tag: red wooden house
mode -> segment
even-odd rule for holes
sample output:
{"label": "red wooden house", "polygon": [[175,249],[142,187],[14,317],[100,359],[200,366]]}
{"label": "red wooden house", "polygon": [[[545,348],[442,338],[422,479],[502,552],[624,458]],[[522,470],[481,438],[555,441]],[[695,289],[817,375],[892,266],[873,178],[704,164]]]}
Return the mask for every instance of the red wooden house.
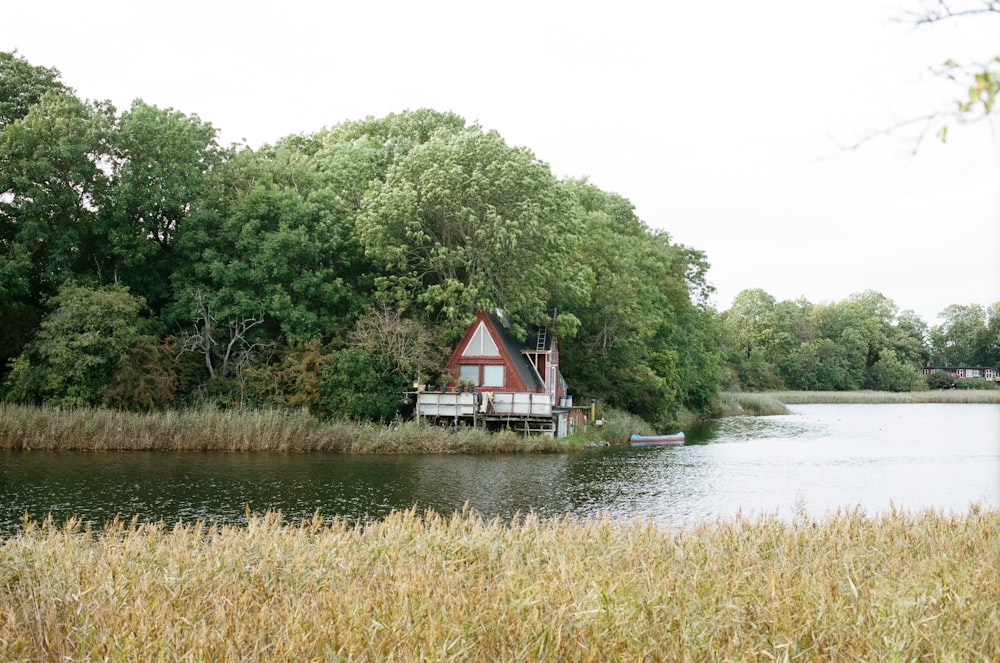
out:
{"label": "red wooden house", "polygon": [[973,366],[928,366],[921,369],[922,375],[929,375],[936,372],[945,372],[951,375],[955,380],[971,379],[980,378],[1000,382],[1000,371],[993,367]]}
{"label": "red wooden house", "polygon": [[559,437],[586,426],[590,408],[573,407],[559,367],[559,344],[550,326],[529,327],[525,342],[518,341],[501,313],[487,313],[481,310],[468,328],[445,366],[444,374],[450,378],[446,387],[418,389],[416,416],[444,422],[497,428],[506,426],[525,432],[551,433]]}

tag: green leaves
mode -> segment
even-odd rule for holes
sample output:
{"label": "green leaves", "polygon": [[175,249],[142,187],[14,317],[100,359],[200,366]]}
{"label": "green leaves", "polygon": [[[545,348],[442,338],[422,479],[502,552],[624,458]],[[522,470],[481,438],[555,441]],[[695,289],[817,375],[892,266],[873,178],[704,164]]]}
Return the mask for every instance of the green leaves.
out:
{"label": "green leaves", "polygon": [[950,305],[938,315],[943,323],[933,327],[930,332],[932,347],[932,363],[950,366],[968,365],[996,366],[1000,361],[1000,355],[997,351],[1000,346],[1000,336],[997,332],[1000,327],[1000,320],[997,316],[1000,306],[988,309],[981,305]]}
{"label": "green leaves", "polygon": [[375,183],[364,199],[356,225],[367,254],[388,271],[381,293],[403,310],[413,306],[441,319],[457,332],[478,309],[504,308],[516,322],[525,322],[532,315],[545,310],[561,291],[582,285],[579,274],[567,268],[567,257],[579,232],[566,195],[545,164],[540,163],[526,150],[508,147],[497,134],[473,127],[452,133],[440,131],[402,156],[388,171],[384,181]]}
{"label": "green leaves", "polygon": [[60,75],[56,69],[34,66],[16,55],[16,52],[0,52],[0,132],[13,122],[27,115],[31,107],[38,103],[45,94],[50,91],[66,92],[66,87],[59,81]]}
{"label": "green leaves", "polygon": [[961,65],[953,60],[949,60],[944,64],[948,78],[961,82],[966,86],[966,99],[957,101],[959,112],[968,115],[981,108],[983,115],[988,115],[993,112],[996,99],[1000,89],[1000,55],[983,64],[970,67]]}
{"label": "green leaves", "polygon": [[[630,409],[655,422],[668,423],[683,405],[706,411],[717,383],[717,343],[708,312],[707,262],[701,252],[673,244],[668,234],[652,232],[635,214],[630,201],[584,182],[560,182],[534,154],[454,115],[426,109],[343,123],[310,135],[292,136],[257,150],[218,147],[215,129],[198,117],[136,101],[120,116],[109,104],[82,102],[60,83],[56,71],[33,67],[9,53],[0,57],[0,359],[18,355],[8,386],[16,399],[68,404],[106,402],[130,408],[152,408],[216,389],[219,403],[270,402],[323,407],[325,415],[383,419],[395,415],[400,391],[416,373],[436,372],[444,361],[442,340],[458,335],[477,309],[504,309],[516,335],[556,314],[555,329],[569,361],[562,364],[574,394]],[[186,359],[181,377],[173,354],[150,336],[139,309],[148,301]],[[51,311],[38,326],[44,302],[58,291]],[[289,348],[309,349],[288,367]],[[273,375],[284,375],[280,389],[263,385]]]}
{"label": "green leaves", "polygon": [[177,298],[171,316],[178,322],[186,320],[193,308],[192,293],[201,292],[210,300],[211,308],[224,319],[246,318],[262,312],[288,343],[297,344],[313,338],[328,338],[338,329],[346,331],[360,312],[370,271],[352,232],[352,219],[338,208],[336,191],[322,172],[297,152],[281,146],[254,152],[246,149],[209,174],[209,181],[188,222],[178,233],[176,252],[188,258],[172,272]]}
{"label": "green leaves", "polygon": [[132,296],[126,288],[116,286],[94,289],[67,283],[50,302],[50,308],[34,339],[14,362],[7,383],[9,397],[14,401],[37,402],[66,406],[95,405],[100,403],[115,367],[123,356],[134,344],[149,336],[150,324],[142,315],[145,305],[143,299]]}
{"label": "green leaves", "polygon": [[842,301],[815,306],[804,300],[778,302],[763,290],[747,290],[737,296],[731,309],[723,314],[729,349],[728,360],[742,387],[756,389],[850,390],[861,389],[908,391],[922,387],[917,370],[927,362],[927,325],[911,311],[900,312],[893,301],[873,290],[857,293]]}
{"label": "green leaves", "polygon": [[596,398],[613,406],[627,410],[663,427],[670,424],[682,406],[707,412],[718,386],[718,357],[712,349],[714,318],[696,302],[703,257],[697,252],[672,244],[666,234],[652,232],[635,216],[631,203],[616,194],[609,194],[584,181],[570,181],[563,184],[575,203],[573,214],[580,220],[580,230],[569,262],[578,272],[582,287],[562,292],[563,300],[556,299],[557,309],[571,308],[579,321],[575,335],[563,343],[561,367],[574,392],[584,398]]}
{"label": "green leaves", "polygon": [[397,372],[391,359],[383,354],[354,348],[334,352],[329,363],[324,369],[318,389],[319,393],[318,413],[321,417],[342,420],[390,422],[404,406],[402,402],[403,394],[409,386],[409,380]]}

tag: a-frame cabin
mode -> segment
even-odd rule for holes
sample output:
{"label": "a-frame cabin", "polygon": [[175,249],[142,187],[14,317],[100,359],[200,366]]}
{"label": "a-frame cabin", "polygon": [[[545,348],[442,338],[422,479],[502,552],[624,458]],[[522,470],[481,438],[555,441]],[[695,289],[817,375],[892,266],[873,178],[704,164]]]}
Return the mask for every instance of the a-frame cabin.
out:
{"label": "a-frame cabin", "polygon": [[559,436],[568,434],[586,425],[590,409],[572,406],[559,366],[559,344],[550,325],[529,327],[526,341],[521,342],[513,335],[502,313],[479,311],[445,365],[444,374],[449,377],[448,385],[436,389],[418,387],[416,416],[443,423],[472,425],[493,428],[507,427],[527,433],[544,433]]}

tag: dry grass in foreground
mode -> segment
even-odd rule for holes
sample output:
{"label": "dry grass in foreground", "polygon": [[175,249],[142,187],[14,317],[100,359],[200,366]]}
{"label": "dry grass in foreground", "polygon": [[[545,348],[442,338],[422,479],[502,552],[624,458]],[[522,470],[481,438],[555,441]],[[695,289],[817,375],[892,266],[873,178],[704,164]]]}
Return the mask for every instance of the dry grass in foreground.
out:
{"label": "dry grass in foreground", "polygon": [[876,517],[848,511],[817,521],[802,515],[789,522],[771,516],[708,523],[671,533],[647,523],[542,521],[530,516],[507,525],[460,513],[450,518],[408,511],[360,528],[320,519],[288,526],[276,514],[251,518],[245,527],[111,525],[102,535],[34,524],[0,545],[0,660],[388,661],[847,660],[881,661],[926,660],[988,661],[1000,650],[1000,512],[974,507],[963,515],[889,513]]}

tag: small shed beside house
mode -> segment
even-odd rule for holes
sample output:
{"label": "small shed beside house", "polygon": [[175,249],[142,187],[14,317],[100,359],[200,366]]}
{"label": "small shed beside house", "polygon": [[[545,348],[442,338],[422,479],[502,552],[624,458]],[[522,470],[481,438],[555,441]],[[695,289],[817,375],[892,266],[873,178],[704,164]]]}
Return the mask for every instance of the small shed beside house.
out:
{"label": "small shed beside house", "polygon": [[447,425],[469,425],[493,429],[508,428],[527,434],[538,433],[561,437],[586,427],[592,414],[591,408],[573,405],[559,367],[559,344],[551,325],[530,327],[524,343],[515,338],[502,312],[489,313],[480,310],[465,332],[442,372],[450,379],[444,387],[417,386],[416,417]]}

